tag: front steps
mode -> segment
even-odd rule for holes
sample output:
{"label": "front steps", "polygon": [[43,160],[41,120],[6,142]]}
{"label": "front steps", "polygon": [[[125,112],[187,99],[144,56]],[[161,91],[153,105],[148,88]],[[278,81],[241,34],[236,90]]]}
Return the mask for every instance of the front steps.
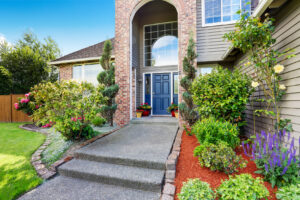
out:
{"label": "front steps", "polygon": [[[149,121],[144,122],[140,122],[129,125],[108,136],[102,138],[87,146],[80,149],[75,152],[75,158],[58,168],[59,176],[51,180],[29,193],[19,199],[73,199],[74,193],[78,194],[76,199],[88,199],[81,192],[87,190],[101,196],[89,199],[110,200],[121,200],[125,199],[136,200],[157,200],[160,198],[165,171],[165,164],[178,129],[178,125],[173,122],[167,123],[155,122],[149,123]],[[64,192],[61,188],[54,189],[57,187],[67,188]],[[46,195],[51,195],[46,198],[42,197]],[[48,192],[53,189],[53,194]]]}

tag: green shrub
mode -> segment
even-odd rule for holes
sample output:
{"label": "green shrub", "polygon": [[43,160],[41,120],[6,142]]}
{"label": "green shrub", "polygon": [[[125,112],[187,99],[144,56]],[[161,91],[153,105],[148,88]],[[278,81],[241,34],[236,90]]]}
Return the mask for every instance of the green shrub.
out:
{"label": "green shrub", "polygon": [[277,192],[276,194],[276,198],[279,200],[300,200],[300,183],[296,184],[294,184],[285,186],[280,188]]}
{"label": "green shrub", "polygon": [[195,134],[200,144],[207,143],[217,144],[218,142],[223,141],[227,143],[230,147],[235,148],[236,146],[240,144],[239,133],[237,126],[232,124],[229,122],[222,122],[212,117],[210,117],[210,118],[199,121],[192,127],[192,133]]}
{"label": "green shrub", "polygon": [[92,129],[89,124],[97,115],[104,100],[103,95],[99,92],[104,88],[100,84],[96,89],[92,84],[84,82],[80,83],[73,81],[61,81],[52,83],[50,82],[38,84],[33,88],[31,93],[34,97],[37,105],[41,105],[38,109],[33,112],[33,118],[41,124],[47,123],[50,121],[54,123],[53,127],[64,136],[68,139],[79,139],[84,138],[88,139],[94,136],[95,133]]}
{"label": "green shrub", "polygon": [[209,184],[205,182],[203,182],[198,179],[191,179],[184,183],[181,189],[181,191],[178,195],[178,199],[181,200],[214,200],[215,198],[215,194],[213,190],[211,189]]}
{"label": "green shrub", "polygon": [[214,171],[216,170],[226,172],[224,173],[230,174],[238,171],[239,168],[243,168],[246,167],[247,160],[246,162],[241,156],[237,156],[235,152],[225,143],[223,142],[218,142],[220,143],[216,144],[205,143],[195,148],[194,152],[194,156],[197,156],[199,160],[201,166],[207,167]]}
{"label": "green shrub", "polygon": [[265,199],[269,196],[269,192],[265,186],[264,187],[263,182],[261,178],[254,178],[249,174],[242,174],[240,175],[236,175],[234,178],[230,176],[229,180],[223,181],[222,183],[217,190],[217,195],[218,193],[219,200],[258,200]]}
{"label": "green shrub", "polygon": [[232,72],[227,69],[223,69],[220,67],[218,67],[209,74],[201,75],[193,82],[192,89],[193,99],[198,111],[200,116],[203,117],[213,116],[218,119],[222,118],[233,123],[237,123],[239,127],[244,124],[242,114],[245,109],[252,91],[250,78],[236,70]]}
{"label": "green shrub", "polygon": [[106,120],[104,118],[97,116],[92,120],[92,123],[94,126],[101,127],[106,123]]}

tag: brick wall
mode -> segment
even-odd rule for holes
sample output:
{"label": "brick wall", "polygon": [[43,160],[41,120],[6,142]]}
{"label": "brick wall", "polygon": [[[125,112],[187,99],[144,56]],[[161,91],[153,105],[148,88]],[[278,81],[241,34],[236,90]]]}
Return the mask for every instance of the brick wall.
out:
{"label": "brick wall", "polygon": [[[116,16],[115,29],[116,30],[115,45],[116,73],[116,81],[120,88],[119,93],[116,99],[118,105],[118,109],[115,118],[116,121],[119,126],[123,126],[129,123],[130,119],[130,107],[131,105],[135,106],[134,102],[130,103],[130,33],[130,25],[136,11],[149,0],[116,0],[115,8],[116,12]],[[179,75],[180,79],[183,76],[182,71],[182,61],[186,53],[187,44],[191,33],[196,41],[196,0],[168,0],[168,2],[173,5],[176,9],[178,13],[178,25],[179,47]],[[183,92],[183,88],[179,88],[179,103],[182,99],[181,95]],[[180,118],[180,124],[182,124],[182,120]]]}
{"label": "brick wall", "polygon": [[72,70],[73,64],[63,64],[59,66],[59,74],[60,80],[68,80],[72,79]]}

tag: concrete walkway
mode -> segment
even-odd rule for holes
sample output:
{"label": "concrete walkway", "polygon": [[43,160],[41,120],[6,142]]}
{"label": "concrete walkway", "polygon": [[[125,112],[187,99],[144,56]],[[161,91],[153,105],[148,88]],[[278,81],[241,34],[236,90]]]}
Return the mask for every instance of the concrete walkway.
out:
{"label": "concrete walkway", "polygon": [[75,159],[59,167],[59,176],[45,183],[39,187],[24,195],[19,199],[26,200],[38,200],[42,199],[47,200],[81,199],[118,200],[158,200],[160,196],[161,192],[165,169],[165,163],[170,152],[178,127],[177,120],[173,118],[165,118],[160,118],[133,120],[131,124],[110,135],[103,138],[79,150],[75,154]]}

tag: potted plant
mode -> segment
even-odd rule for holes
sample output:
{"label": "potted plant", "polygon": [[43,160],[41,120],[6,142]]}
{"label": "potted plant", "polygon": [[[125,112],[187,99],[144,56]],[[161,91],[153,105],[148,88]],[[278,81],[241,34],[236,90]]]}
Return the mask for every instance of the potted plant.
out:
{"label": "potted plant", "polygon": [[137,118],[141,118],[142,116],[142,114],[144,110],[136,110],[136,114]]}
{"label": "potted plant", "polygon": [[148,103],[142,103],[137,109],[139,110],[143,110],[142,116],[149,116],[150,115],[151,107]]}
{"label": "potted plant", "polygon": [[172,117],[176,117],[176,111],[177,113],[177,118],[178,116],[178,105],[173,103],[172,101],[171,106],[168,107],[167,111],[172,114]]}

